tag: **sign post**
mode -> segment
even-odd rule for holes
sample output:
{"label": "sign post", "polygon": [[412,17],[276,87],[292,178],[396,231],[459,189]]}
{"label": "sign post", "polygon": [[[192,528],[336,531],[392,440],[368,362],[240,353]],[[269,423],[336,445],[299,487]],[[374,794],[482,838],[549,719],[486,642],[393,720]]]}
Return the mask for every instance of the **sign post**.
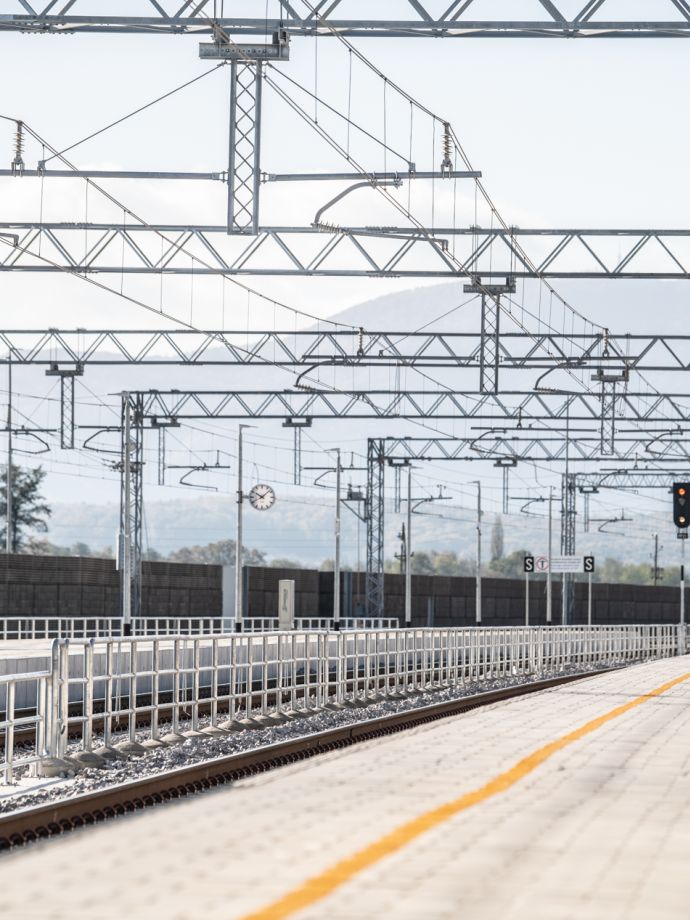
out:
{"label": "sign post", "polygon": [[595,566],[595,561],[594,556],[585,556],[583,560],[583,566],[584,572],[588,574],[588,614],[587,618],[588,626],[592,626],[592,586],[593,574]]}
{"label": "sign post", "polygon": [[677,531],[677,536],[681,541],[680,587],[680,611],[678,631],[678,654],[686,654],[686,649],[687,643],[686,639],[685,612],[685,542],[688,537],[688,531],[680,528]]}
{"label": "sign post", "polygon": [[534,556],[525,556],[524,559],[525,587],[525,625],[529,627],[529,574],[534,571]]}
{"label": "sign post", "polygon": [[[548,626],[552,621],[552,589],[550,565],[544,570],[547,574],[547,599],[546,620]],[[548,560],[550,561],[552,554],[552,532],[553,534],[552,520],[553,488],[550,486],[549,493],[548,537]]]}
{"label": "sign post", "polygon": [[688,529],[690,525],[690,482],[674,482],[672,489],[673,499],[673,519],[677,529],[677,538],[681,540],[680,592],[679,653],[684,655],[686,651],[685,618],[685,541],[688,537]]}
{"label": "sign post", "polygon": [[588,577],[588,626],[592,626],[592,573],[590,570]]}
{"label": "sign post", "polygon": [[476,530],[477,534],[476,563],[476,588],[475,615],[476,625],[481,624],[482,618],[482,594],[481,571],[481,520],[482,516],[481,503],[481,482],[477,480],[477,521]]}
{"label": "sign post", "polygon": [[545,555],[533,556],[523,556],[523,562],[525,577],[525,623],[529,626],[529,574],[534,573],[547,575],[547,624],[551,622],[550,598],[548,588],[551,573],[571,574],[578,573],[588,573],[588,624],[591,625],[592,611],[592,575],[595,569],[595,556],[551,556]]}

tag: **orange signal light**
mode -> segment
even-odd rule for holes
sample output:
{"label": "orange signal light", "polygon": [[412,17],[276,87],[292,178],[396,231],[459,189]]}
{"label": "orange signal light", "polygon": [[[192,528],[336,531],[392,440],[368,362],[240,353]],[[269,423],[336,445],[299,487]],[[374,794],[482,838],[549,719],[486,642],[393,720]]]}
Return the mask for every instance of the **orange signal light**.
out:
{"label": "orange signal light", "polygon": [[679,487],[677,491],[677,494],[681,496],[685,496],[686,494],[686,489],[683,487]]}

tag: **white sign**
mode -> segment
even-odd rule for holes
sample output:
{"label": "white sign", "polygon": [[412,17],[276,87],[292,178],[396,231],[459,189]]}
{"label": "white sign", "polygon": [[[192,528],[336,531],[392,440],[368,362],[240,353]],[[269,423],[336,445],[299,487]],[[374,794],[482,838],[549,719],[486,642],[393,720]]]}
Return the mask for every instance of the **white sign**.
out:
{"label": "white sign", "polygon": [[584,571],[583,562],[582,557],[574,556],[553,556],[551,559],[551,573],[580,573]]}
{"label": "white sign", "polygon": [[270,45],[229,44],[211,43],[199,43],[199,59],[214,59],[247,61],[245,60],[259,61],[267,59],[274,60],[289,60],[289,48],[287,44],[278,43]]}
{"label": "white sign", "polygon": [[594,556],[581,557],[577,556],[554,556],[550,558],[546,555],[532,557],[527,555],[524,559],[524,568],[527,573],[533,572],[539,574],[551,572],[552,573],[589,573],[594,572]]}

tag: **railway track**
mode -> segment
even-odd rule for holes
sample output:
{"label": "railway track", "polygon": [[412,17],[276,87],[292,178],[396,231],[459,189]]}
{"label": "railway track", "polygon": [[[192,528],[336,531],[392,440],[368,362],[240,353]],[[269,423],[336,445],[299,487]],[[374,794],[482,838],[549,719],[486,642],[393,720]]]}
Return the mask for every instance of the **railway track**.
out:
{"label": "railway track", "polygon": [[0,850],[4,850],[168,801],[180,798],[329,751],[499,702],[573,682],[618,668],[614,667],[595,672],[576,673],[490,691],[336,728],[203,762],[74,797],[12,812],[0,817]]}

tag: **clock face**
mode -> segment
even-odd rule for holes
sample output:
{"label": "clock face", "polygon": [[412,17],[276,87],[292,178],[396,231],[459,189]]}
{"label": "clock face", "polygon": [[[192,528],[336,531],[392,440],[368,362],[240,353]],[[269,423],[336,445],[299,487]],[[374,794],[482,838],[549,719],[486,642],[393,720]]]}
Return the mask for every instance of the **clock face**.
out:
{"label": "clock face", "polygon": [[249,494],[249,499],[252,506],[257,510],[267,510],[275,503],[275,494],[273,490],[270,486],[263,484],[257,484],[251,490]]}

